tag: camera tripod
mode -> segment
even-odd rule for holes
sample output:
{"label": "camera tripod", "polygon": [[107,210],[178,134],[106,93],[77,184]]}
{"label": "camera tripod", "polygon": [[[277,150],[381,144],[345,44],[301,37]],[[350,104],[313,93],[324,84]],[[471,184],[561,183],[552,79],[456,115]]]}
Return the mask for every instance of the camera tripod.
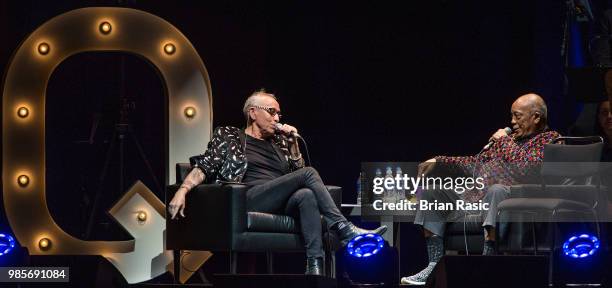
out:
{"label": "camera tripod", "polygon": [[[105,154],[104,165],[102,171],[98,178],[98,184],[91,211],[89,215],[86,229],[84,235],[84,239],[89,239],[91,234],[103,191],[104,185],[107,178],[114,150],[118,144],[119,164],[119,192],[124,192],[125,186],[125,162],[126,150],[125,152],[126,141],[130,139],[136,148],[140,157],[144,163],[149,174],[154,183],[155,187],[160,193],[164,191],[161,186],[147,157],[134,132],[128,121],[129,111],[135,109],[135,102],[131,102],[122,95],[121,99],[120,118],[119,122],[115,124],[109,147]],[[112,194],[117,196],[117,193]]]}

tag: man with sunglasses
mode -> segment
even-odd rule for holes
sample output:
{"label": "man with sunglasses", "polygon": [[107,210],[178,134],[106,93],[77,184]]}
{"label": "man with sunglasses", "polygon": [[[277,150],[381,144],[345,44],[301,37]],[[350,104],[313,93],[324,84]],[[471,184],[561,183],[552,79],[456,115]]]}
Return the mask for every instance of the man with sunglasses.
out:
{"label": "man with sunglasses", "polygon": [[318,173],[313,167],[305,167],[296,139],[297,129],[288,124],[278,125],[281,115],[280,107],[274,95],[263,91],[255,91],[245,102],[243,111],[247,124],[245,129],[227,126],[216,128],[204,154],[191,157],[190,162],[194,168],[188,175],[169,204],[169,211],[173,220],[178,215],[184,217],[185,195],[194,187],[203,182],[240,182],[251,186],[247,192],[247,211],[287,214],[299,218],[307,256],[306,274],[323,275],[323,258],[321,216],[330,231],[336,232],[343,245],[357,235],[369,233],[381,234],[386,231],[386,227],[382,226],[374,230],[366,230],[357,227],[346,219],[337,208]]}

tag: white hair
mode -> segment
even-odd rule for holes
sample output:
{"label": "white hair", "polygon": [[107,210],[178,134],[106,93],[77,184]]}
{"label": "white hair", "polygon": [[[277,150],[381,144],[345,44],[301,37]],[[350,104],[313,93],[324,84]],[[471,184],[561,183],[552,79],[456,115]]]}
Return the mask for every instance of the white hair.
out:
{"label": "white hair", "polygon": [[275,100],[277,100],[277,98],[273,94],[266,92],[263,88],[252,93],[246,100],[243,107],[243,113],[247,122],[247,126],[251,124],[252,120],[249,116],[249,110],[251,107],[260,106],[260,99],[263,97],[270,97]]}

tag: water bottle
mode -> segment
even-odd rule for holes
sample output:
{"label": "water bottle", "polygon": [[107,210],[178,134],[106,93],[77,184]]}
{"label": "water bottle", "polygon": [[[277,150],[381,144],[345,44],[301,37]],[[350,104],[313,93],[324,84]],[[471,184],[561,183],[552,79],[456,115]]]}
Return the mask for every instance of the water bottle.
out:
{"label": "water bottle", "polygon": [[[396,202],[394,201],[395,199],[396,195],[395,189],[387,189],[385,188],[384,196],[383,197],[383,201],[387,203]],[[389,178],[393,179],[394,178],[392,169],[389,165],[386,169],[385,182],[387,182],[387,178]]]}
{"label": "water bottle", "polygon": [[[396,199],[397,201],[401,201],[406,199],[405,190],[401,187],[397,187],[396,192]],[[401,178],[402,176],[402,170],[400,166],[396,167],[396,178]]]}
{"label": "water bottle", "polygon": [[[372,197],[372,203],[376,200],[383,199],[384,191],[383,194],[373,194]],[[382,172],[380,168],[377,168],[375,172],[375,177],[378,178],[382,178]]]}

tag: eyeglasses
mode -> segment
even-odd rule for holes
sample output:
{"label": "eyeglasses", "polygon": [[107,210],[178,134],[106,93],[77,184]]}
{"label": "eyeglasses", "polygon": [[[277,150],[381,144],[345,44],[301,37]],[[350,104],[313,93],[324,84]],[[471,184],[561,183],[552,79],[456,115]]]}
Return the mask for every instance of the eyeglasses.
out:
{"label": "eyeglasses", "polygon": [[277,111],[276,108],[270,107],[266,107],[254,105],[253,108],[256,108],[261,109],[267,112],[270,116],[275,117],[273,116],[278,116],[279,118],[279,120],[282,116],[283,115],[279,112],[281,111]]}

